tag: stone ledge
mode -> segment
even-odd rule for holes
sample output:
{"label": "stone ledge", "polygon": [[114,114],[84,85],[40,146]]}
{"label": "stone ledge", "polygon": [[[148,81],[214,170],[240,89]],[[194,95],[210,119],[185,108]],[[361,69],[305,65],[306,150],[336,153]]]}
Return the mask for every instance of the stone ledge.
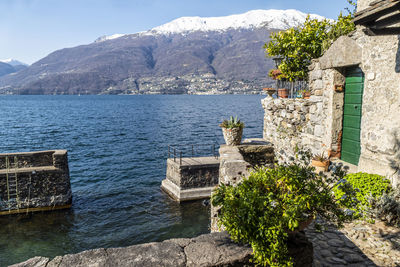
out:
{"label": "stone ledge", "polygon": [[52,267],[57,266],[61,267],[78,266],[118,266],[122,267],[127,266],[174,266],[248,266],[252,251],[250,247],[237,244],[231,241],[227,233],[214,233],[202,235],[191,239],[186,238],[172,239],[161,242],[157,242],[149,243],[122,248],[112,248],[106,249],[102,248],[90,250],[75,254],[70,254],[56,257],[52,260],[42,257],[36,257],[18,264],[12,265],[12,267]]}
{"label": "stone ledge", "polygon": [[[131,266],[152,266],[156,267],[161,266],[169,267],[184,266],[188,266],[192,267],[199,266],[217,267],[228,266],[255,266],[249,262],[253,251],[249,246],[234,243],[226,232],[220,232],[201,235],[194,238],[180,238],[131,246],[123,248],[102,248],[84,251],[76,254],[69,254],[62,256],[57,256],[53,260],[43,257],[34,257],[24,262],[13,265],[10,267],[68,267],[72,266],[77,267],[96,266],[101,267],[116,266],[120,267]],[[311,267],[313,260],[313,248],[303,231],[289,237],[288,244],[289,254],[294,260],[294,266]]]}

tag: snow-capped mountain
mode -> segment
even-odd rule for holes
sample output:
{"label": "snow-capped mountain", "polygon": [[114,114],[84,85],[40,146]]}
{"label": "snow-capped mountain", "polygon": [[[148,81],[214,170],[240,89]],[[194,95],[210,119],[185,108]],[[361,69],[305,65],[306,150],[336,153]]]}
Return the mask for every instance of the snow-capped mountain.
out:
{"label": "snow-capped mountain", "polygon": [[[205,32],[210,31],[225,31],[231,29],[251,29],[264,27],[270,29],[286,29],[298,26],[305,21],[307,14],[293,9],[285,10],[278,10],[273,9],[269,10],[254,10],[241,14],[219,17],[182,17],[160,26],[154,28],[146,33],[159,34],[174,34],[201,31]],[[318,15],[312,14],[309,16],[313,19],[325,19]]]}
{"label": "snow-capped mountain", "polygon": [[[27,68],[0,78],[0,93],[39,94],[194,94],[208,93],[215,94],[240,93],[259,93],[263,87],[270,87],[273,83],[266,73],[275,66],[271,58],[266,58],[263,46],[269,39],[270,33],[297,26],[306,19],[307,14],[294,10],[255,10],[242,14],[223,17],[204,18],[196,17],[183,17],[144,32],[124,35],[119,34],[101,37],[95,42],[85,45],[57,50]],[[311,15],[312,18],[323,19],[321,16]]]}
{"label": "snow-capped mountain", "polygon": [[28,64],[22,62],[11,58],[8,59],[0,60],[0,62],[6,63],[12,66],[20,66],[18,65],[28,66]]}
{"label": "snow-capped mountain", "polygon": [[[144,32],[138,32],[142,35],[155,35],[160,34],[164,35],[173,34],[185,34],[198,31],[204,32],[215,31],[225,31],[230,30],[263,28],[270,29],[287,29],[292,27],[296,27],[303,23],[307,17],[309,15],[311,19],[315,19],[322,20],[326,18],[315,14],[308,14],[293,9],[283,10],[269,9],[271,10],[254,10],[241,14],[219,17],[182,17]],[[129,35],[127,34],[114,34],[109,36],[102,36],[95,40],[95,42],[101,42]]]}

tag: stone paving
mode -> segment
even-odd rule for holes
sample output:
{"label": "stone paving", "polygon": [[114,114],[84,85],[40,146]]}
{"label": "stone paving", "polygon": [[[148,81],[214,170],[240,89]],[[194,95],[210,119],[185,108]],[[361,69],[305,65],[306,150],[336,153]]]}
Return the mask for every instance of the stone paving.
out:
{"label": "stone paving", "polygon": [[382,222],[377,222],[373,224],[361,221],[345,224],[344,228],[339,230],[332,226],[324,224],[320,222],[326,230],[322,232],[316,231],[313,224],[305,230],[309,240],[313,243],[314,251],[314,261],[313,266],[317,267],[334,266],[381,266],[385,267],[400,266],[400,229],[398,228],[385,226]]}

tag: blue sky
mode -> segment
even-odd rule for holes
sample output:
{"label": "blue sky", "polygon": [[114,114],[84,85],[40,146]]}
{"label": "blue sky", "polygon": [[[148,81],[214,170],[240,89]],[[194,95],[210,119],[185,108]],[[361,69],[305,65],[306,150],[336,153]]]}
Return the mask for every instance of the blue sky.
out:
{"label": "blue sky", "polygon": [[118,33],[133,33],[146,30],[165,23],[182,16],[222,16],[242,13],[255,9],[297,9],[306,13],[314,13],[330,18],[336,18],[337,14],[348,5],[346,0],[199,0],[0,0],[0,55],[0,59],[14,58],[30,64],[58,49],[90,43],[100,36]]}

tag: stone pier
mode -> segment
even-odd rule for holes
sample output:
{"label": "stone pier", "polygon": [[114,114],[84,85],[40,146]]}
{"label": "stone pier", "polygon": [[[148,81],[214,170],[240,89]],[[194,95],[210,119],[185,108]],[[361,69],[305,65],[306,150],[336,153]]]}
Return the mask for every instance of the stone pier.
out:
{"label": "stone pier", "polygon": [[4,215],[37,211],[70,208],[72,200],[67,153],[67,150],[52,150],[50,151],[45,151],[18,153],[0,154],[0,215]]}
{"label": "stone pier", "polygon": [[209,198],[213,189],[218,183],[219,163],[219,159],[215,157],[192,157],[188,158],[174,159],[170,157],[167,161],[167,167],[166,178],[162,182],[161,188],[173,198],[179,202],[184,201]]}

